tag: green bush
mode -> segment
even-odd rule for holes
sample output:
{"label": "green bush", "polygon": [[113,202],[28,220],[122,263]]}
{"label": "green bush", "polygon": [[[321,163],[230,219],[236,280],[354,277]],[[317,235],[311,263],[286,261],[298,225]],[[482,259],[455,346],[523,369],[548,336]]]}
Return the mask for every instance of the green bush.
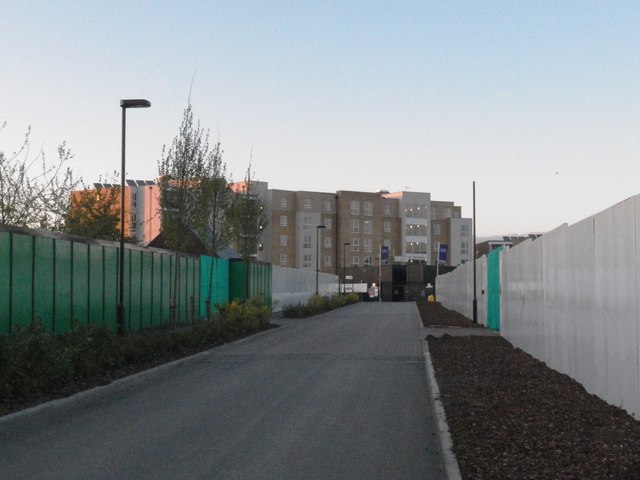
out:
{"label": "green bush", "polygon": [[304,318],[310,316],[316,315],[359,301],[358,295],[354,293],[350,293],[346,295],[334,295],[330,297],[317,295],[312,296],[306,305],[301,303],[288,305],[283,308],[283,315],[288,318]]}
{"label": "green bush", "polygon": [[4,353],[6,365],[5,379],[3,389],[6,395],[12,396],[19,395],[28,395],[34,392],[49,392],[55,387],[63,384],[73,377],[73,367],[61,346],[55,334],[49,332],[44,329],[40,321],[35,320],[30,326],[18,328],[14,334],[4,339]]}
{"label": "green bush", "polygon": [[0,401],[6,402],[10,400],[46,394],[70,382],[99,376],[124,367],[140,366],[183,356],[242,335],[265,328],[269,323],[271,308],[261,299],[255,299],[241,303],[235,302],[220,306],[220,312],[210,319],[182,329],[163,328],[129,332],[123,337],[103,326],[75,324],[68,334],[59,336],[45,330],[38,320],[6,337],[0,336]]}

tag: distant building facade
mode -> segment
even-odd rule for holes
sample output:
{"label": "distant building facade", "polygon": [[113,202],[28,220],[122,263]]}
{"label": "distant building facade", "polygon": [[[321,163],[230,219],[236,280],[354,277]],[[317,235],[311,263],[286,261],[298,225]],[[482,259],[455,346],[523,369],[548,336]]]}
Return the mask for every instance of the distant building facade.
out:
{"label": "distant building facade", "polygon": [[257,259],[285,267],[316,270],[316,266],[322,272],[340,274],[343,267],[366,267],[379,265],[381,246],[388,247],[390,263],[422,262],[429,265],[435,265],[438,243],[446,243],[450,252],[445,265],[454,266],[471,259],[471,219],[461,218],[461,208],[450,202],[433,202],[427,192],[376,192],[338,191],[334,193],[267,189],[263,196],[270,225],[265,229]]}

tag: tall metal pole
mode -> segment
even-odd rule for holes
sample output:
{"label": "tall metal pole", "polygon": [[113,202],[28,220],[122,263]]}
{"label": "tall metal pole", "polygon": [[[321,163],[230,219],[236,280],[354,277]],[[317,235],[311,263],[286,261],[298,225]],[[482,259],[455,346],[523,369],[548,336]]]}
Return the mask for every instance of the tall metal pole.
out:
{"label": "tall metal pole", "polygon": [[122,111],[122,132],[121,171],[120,226],[119,268],[119,293],[117,313],[117,330],[119,334],[124,334],[124,320],[125,316],[124,297],[124,266],[125,214],[125,163],[126,123],[126,107],[121,105]]}
{"label": "tall metal pole", "polygon": [[342,267],[343,273],[343,292],[341,293],[346,293],[346,247],[351,245],[348,241],[343,244],[343,269]]}
{"label": "tall metal pole", "polygon": [[473,181],[473,249],[472,253],[473,257],[473,316],[473,322],[476,323],[478,322],[477,313],[477,299],[476,262],[476,213],[475,190],[475,181]]}
{"label": "tall metal pole", "polygon": [[126,99],[119,102],[122,109],[122,136],[121,167],[120,231],[119,266],[118,304],[116,320],[118,333],[123,335],[125,331],[124,283],[124,263],[125,217],[125,176],[126,172],[125,168],[126,120],[126,108],[148,108],[152,105],[148,100],[142,99]]}
{"label": "tall metal pole", "polygon": [[319,237],[319,233],[321,229],[325,229],[327,227],[324,225],[319,225],[316,227],[317,231],[316,252],[316,285],[315,294],[318,295],[319,293],[319,248],[320,244]]}

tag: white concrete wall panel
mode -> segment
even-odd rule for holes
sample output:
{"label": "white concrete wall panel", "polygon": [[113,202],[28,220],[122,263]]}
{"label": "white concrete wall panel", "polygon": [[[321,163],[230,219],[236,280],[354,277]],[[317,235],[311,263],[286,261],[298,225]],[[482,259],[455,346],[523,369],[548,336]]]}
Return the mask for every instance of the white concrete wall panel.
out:
{"label": "white concrete wall panel", "polygon": [[542,317],[544,324],[544,333],[547,355],[547,364],[559,372],[569,374],[569,328],[567,311],[568,299],[570,295],[566,277],[566,255],[565,248],[567,225],[564,224],[554,230],[544,235],[541,239],[543,250],[543,260],[544,282],[543,287],[544,303]]}
{"label": "white concrete wall panel", "polygon": [[[301,303],[307,303],[310,297],[315,294],[316,278],[316,272],[312,271],[288,268],[277,266],[272,266],[272,297],[275,302],[274,311],[280,311],[287,305]],[[338,276],[325,273],[320,273],[318,279],[318,290],[321,295],[328,295],[336,292],[337,288]]]}
{"label": "white concrete wall panel", "polygon": [[477,259],[476,267],[477,271],[477,297],[478,323],[487,326],[487,300],[488,296],[487,273],[487,256],[483,256],[479,259]]}
{"label": "white concrete wall panel", "polygon": [[637,268],[635,228],[635,200],[631,198],[594,216],[595,234],[595,288],[596,292],[594,310],[596,320],[596,394],[611,403],[639,414],[638,395],[637,300]]}
{"label": "white concrete wall panel", "polygon": [[636,390],[638,399],[638,405],[633,413],[635,418],[640,418],[640,331],[640,195],[637,195],[633,198],[634,202],[634,222],[636,235],[635,256],[635,264],[636,282],[635,287],[636,309],[636,348],[637,362],[636,364],[637,374],[636,378],[637,386]]}
{"label": "white concrete wall panel", "polygon": [[596,373],[595,354],[595,340],[594,336],[595,328],[594,303],[595,295],[595,263],[594,220],[592,216],[569,227],[566,234],[566,274],[567,284],[570,294],[567,300],[567,319],[569,335],[568,341],[569,357],[569,375],[581,383],[587,391],[595,394],[595,377]]}

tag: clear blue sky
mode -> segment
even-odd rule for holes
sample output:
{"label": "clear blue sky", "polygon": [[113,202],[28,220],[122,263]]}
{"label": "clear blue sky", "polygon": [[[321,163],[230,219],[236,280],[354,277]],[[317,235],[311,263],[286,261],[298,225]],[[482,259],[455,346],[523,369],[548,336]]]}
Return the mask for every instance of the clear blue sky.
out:
{"label": "clear blue sky", "polygon": [[581,219],[640,192],[640,1],[306,1],[30,1],[0,0],[0,120],[8,123],[0,133],[0,151],[15,151],[30,124],[34,146],[53,158],[58,144],[64,140],[75,156],[71,167],[89,183],[120,167],[121,98],[147,98],[152,108],[127,112],[127,169],[129,178],[154,179],[162,149],[176,135],[195,72],[191,97],[196,119],[223,143],[224,159],[235,180],[243,178],[252,149],[255,177],[274,188],[319,191],[354,190],[429,191],[436,200],[452,200],[463,207],[463,216],[471,216],[472,181],[476,181],[478,235],[539,232]]}

